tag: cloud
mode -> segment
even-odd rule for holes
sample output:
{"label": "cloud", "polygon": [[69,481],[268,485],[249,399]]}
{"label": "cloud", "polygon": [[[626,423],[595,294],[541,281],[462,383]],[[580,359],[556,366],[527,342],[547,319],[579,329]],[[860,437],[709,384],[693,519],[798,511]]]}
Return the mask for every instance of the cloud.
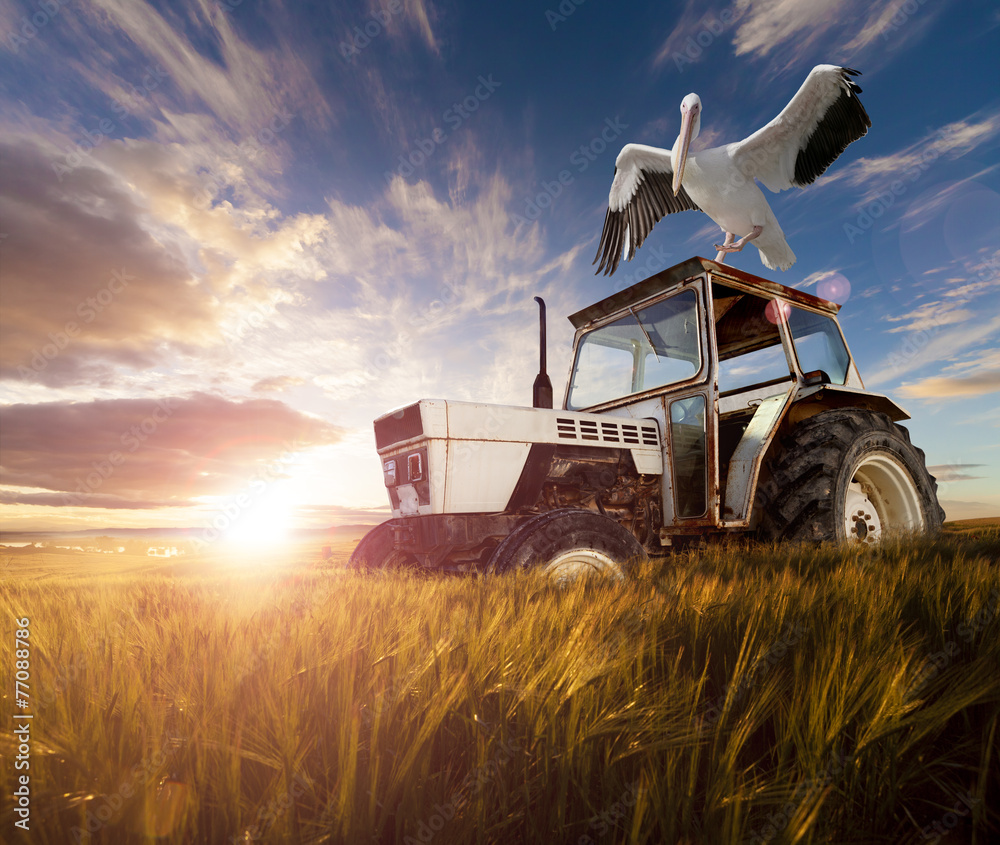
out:
{"label": "cloud", "polygon": [[980,479],[982,476],[968,474],[964,470],[977,468],[986,465],[982,464],[949,464],[945,465],[936,465],[927,467],[928,472],[933,476],[939,484],[968,480]]}
{"label": "cloud", "polygon": [[962,285],[958,287],[944,292],[944,297],[955,298],[960,298],[965,301],[981,293],[985,293],[997,285],[996,280],[986,280]]}
{"label": "cloud", "polygon": [[[1000,330],[1000,318],[985,319],[979,315],[992,313],[993,307],[976,301],[996,292],[1000,284],[995,258],[969,268],[969,275],[951,277],[935,284],[934,291],[940,296],[900,315],[885,315],[885,321],[905,324],[888,329],[888,334],[902,334],[900,341],[876,370],[876,376],[865,381],[873,386],[917,370],[931,362],[939,365],[938,379],[930,379],[904,387],[904,391],[916,397],[939,395],[977,395],[988,391],[983,388],[990,382],[979,377],[984,373],[1000,370],[1000,352],[995,351],[995,336]],[[977,351],[967,360],[961,360],[961,355],[983,343],[988,343],[993,351]],[[963,384],[965,377],[973,377],[972,381]],[[952,268],[936,268],[933,273]],[[925,295],[915,294],[913,300]]]}
{"label": "cloud", "polygon": [[[242,175],[248,170],[233,153],[226,174],[207,176],[199,151],[138,140],[109,142],[69,168],[66,156],[53,144],[36,136],[9,134],[0,139],[0,206],[8,236],[2,243],[5,295],[0,321],[0,377],[56,387],[86,383],[113,384],[116,368],[146,369],[238,339],[263,314],[273,314],[279,304],[297,302],[297,286],[325,277],[326,270],[312,248],[322,241],[328,220],[321,215],[300,214],[282,218]],[[242,199],[239,207],[211,196],[229,190]]]}
{"label": "cloud", "polygon": [[930,377],[914,383],[901,385],[900,389],[905,395],[923,399],[941,399],[957,396],[975,396],[988,394],[1000,390],[1000,350],[993,349],[978,353],[967,360],[955,361],[944,367],[941,375]]}
{"label": "cloud", "polygon": [[[432,386],[457,349],[474,337],[495,388],[511,381],[495,351],[502,348],[512,362],[527,358],[508,329],[522,318],[513,310],[571,274],[571,254],[543,265],[541,227],[528,225],[512,231],[510,185],[500,176],[466,165],[479,154],[469,138],[439,151],[461,176],[460,196],[439,199],[426,181],[411,183],[399,176],[363,206],[330,197],[325,212],[283,216],[265,197],[266,189],[236,145],[170,145],[139,139],[106,142],[67,173],[55,173],[65,156],[51,141],[24,133],[4,136],[2,206],[11,234],[2,244],[6,293],[1,319],[0,376],[21,382],[18,399],[42,397],[32,383],[68,391],[80,384],[117,392],[155,367],[172,390],[211,389],[221,384],[250,393],[313,383],[336,399],[365,398],[395,402],[399,393]],[[129,277],[124,287],[110,274],[123,272]],[[415,379],[415,361],[424,361]]]}
{"label": "cloud", "polygon": [[915,383],[904,384],[898,389],[904,394],[911,397],[925,399],[944,399],[957,396],[977,396],[1000,391],[1000,369],[961,378],[953,378],[942,376],[927,378]]}
{"label": "cloud", "polygon": [[865,376],[865,384],[869,387],[884,384],[931,363],[939,364],[944,361],[952,361],[966,350],[988,341],[1000,330],[1000,316],[985,320],[970,320],[953,328],[943,328],[932,325],[926,329],[909,333],[901,339],[900,344],[892,349],[879,365],[872,369],[872,376]]}
{"label": "cloud", "polygon": [[[103,51],[110,38],[115,40],[118,59],[131,48],[138,66],[151,61],[161,66],[169,81],[170,95],[189,112],[207,112],[237,137],[256,135],[279,110],[299,112],[317,128],[328,127],[334,116],[299,49],[282,39],[280,26],[271,25],[272,48],[252,46],[234,30],[232,14],[217,3],[199,0],[186,13],[166,7],[162,13],[149,4],[118,0],[99,0],[75,8],[75,36],[82,56]],[[132,84],[104,64],[99,74],[92,71],[94,63],[86,58],[72,63],[80,77],[113,98]]]}
{"label": "cloud", "polygon": [[[739,17],[739,10],[729,7],[719,12],[706,8],[706,4],[697,0],[688,0],[677,22],[653,59],[652,63],[654,68],[659,68],[669,60],[673,61],[677,70],[682,72],[686,65],[697,62],[718,37],[728,37],[727,31]],[[694,47],[690,46],[689,39],[693,39]]]}
{"label": "cloud", "polygon": [[950,521],[987,518],[1000,516],[1000,503],[995,502],[991,503],[947,500],[941,499],[939,503],[946,513],[946,519]]}
{"label": "cloud", "polygon": [[[990,111],[980,110],[959,121],[954,121],[928,133],[895,153],[882,156],[857,158],[846,166],[829,171],[817,180],[816,186],[841,181],[853,188],[863,188],[855,204],[857,208],[866,205],[888,189],[894,180],[916,181],[939,157],[958,158],[982,146],[995,143],[1000,131],[1000,110],[994,109]],[[995,169],[991,167],[963,181],[956,189]]]}
{"label": "cloud", "polygon": [[440,47],[432,27],[431,18],[434,12],[433,6],[424,0],[408,0],[404,7],[406,15],[413,24],[425,42],[429,50],[440,56]]}
{"label": "cloud", "polygon": [[[962,420],[957,420],[958,424],[976,426],[983,425],[996,428],[1000,428],[1000,406],[989,408],[979,413],[964,416]],[[984,448],[1000,448],[1000,442],[988,445]]]}
{"label": "cloud", "polygon": [[817,41],[853,7],[862,8],[868,5],[848,0],[762,0],[752,3],[747,0],[737,0],[735,6],[739,13],[740,23],[734,38],[735,56],[747,54],[764,57],[791,42],[797,44],[799,54],[807,54],[812,51],[808,48]]}
{"label": "cloud", "polygon": [[[826,54],[823,59],[834,62],[851,62],[860,67],[859,57],[868,65],[884,61],[888,46],[898,50],[920,38],[944,8],[919,7],[912,13],[903,12],[897,0],[743,0],[736,0],[732,6],[739,23],[733,38],[735,56],[747,55],[757,59],[773,58],[781,70],[799,65],[813,56]],[[836,46],[834,54],[830,56],[831,44]]]}
{"label": "cloud", "polygon": [[0,484],[18,489],[6,492],[7,500],[28,504],[142,508],[191,505],[200,497],[224,494],[242,486],[255,477],[282,475],[282,463],[294,452],[340,441],[342,429],[274,400],[256,399],[236,401],[199,393],[184,397],[99,400],[88,402],[54,402],[1,406],[3,461],[0,471]]}
{"label": "cloud", "polygon": [[[900,219],[902,233],[910,233],[936,219],[944,212],[964,206],[967,212],[975,207],[975,199],[984,200],[989,210],[979,219],[983,221],[993,218],[1000,213],[1000,195],[983,185],[983,178],[1000,169],[1000,165],[990,165],[967,177],[956,181],[936,184],[932,189],[925,192],[910,204]],[[976,250],[972,249],[967,257],[968,264],[976,258]],[[985,253],[990,250],[990,246],[980,246],[978,252]],[[990,237],[991,243],[996,242]]]}
{"label": "cloud", "polygon": [[910,312],[897,316],[888,316],[884,318],[890,322],[907,321],[907,325],[890,329],[889,333],[936,331],[944,326],[967,321],[974,316],[971,311],[957,308],[953,303],[943,303],[939,301],[925,304]]}
{"label": "cloud", "polygon": [[[133,510],[158,510],[164,508],[180,507],[189,503],[179,501],[134,499],[116,495],[89,492],[84,496],[79,496],[79,504],[85,507],[116,510],[122,509]],[[45,507],[65,507],[77,498],[66,493],[33,493],[14,490],[0,490],[0,504],[9,505],[25,505]]]}
{"label": "cloud", "polygon": [[387,37],[405,45],[414,32],[432,54],[440,58],[440,40],[434,31],[434,22],[439,16],[434,6],[427,0],[387,0],[387,2],[369,3],[366,11],[352,7],[339,23],[343,28],[344,40],[339,44],[341,57],[356,64],[364,62],[370,58],[361,52],[384,33]]}
{"label": "cloud", "polygon": [[765,57],[790,42],[797,46],[796,54],[805,55],[814,52],[813,45],[823,37],[828,29],[844,19],[844,15],[866,7],[870,4],[843,0],[763,0],[752,3],[747,0],[737,0],[735,5],[740,14],[741,21],[734,39],[735,55],[754,55],[758,57]]}
{"label": "cloud", "polygon": [[306,380],[300,377],[286,376],[275,376],[262,379],[253,384],[251,389],[255,392],[282,392],[288,388],[302,385],[306,383]]}
{"label": "cloud", "polygon": [[382,507],[360,508],[332,505],[310,505],[295,507],[296,514],[303,519],[322,520],[327,524],[333,523],[334,528],[348,524],[360,524],[371,525],[380,523],[391,517],[391,511],[388,504]]}
{"label": "cloud", "polygon": [[425,181],[411,184],[396,176],[384,195],[363,207],[331,199],[321,241],[312,248],[329,275],[311,291],[312,302],[288,309],[289,327],[269,326],[272,332],[248,335],[245,345],[246,358],[261,363],[257,378],[272,379],[294,374],[322,388],[328,397],[358,407],[358,401],[396,405],[417,394],[438,394],[453,388],[457,397],[485,387],[499,396],[515,364],[532,357],[516,327],[528,325],[534,313],[533,294],[545,295],[556,279],[570,276],[571,269],[564,256],[543,265],[539,227],[525,226],[514,232],[508,215],[511,187],[495,174],[471,184],[464,205],[438,198]]}
{"label": "cloud", "polygon": [[184,342],[210,331],[214,309],[212,293],[197,283],[176,252],[157,240],[139,224],[145,210],[136,196],[117,177],[98,166],[80,166],[65,174],[57,174],[51,165],[58,160],[53,149],[35,140],[8,137],[0,141],[0,206],[8,236],[3,243],[4,307],[1,315],[0,376],[52,384],[101,379],[110,364],[151,367],[160,356],[157,349],[167,342]]}
{"label": "cloud", "polygon": [[990,369],[1000,370],[1000,349],[994,349],[991,351],[987,351],[979,353],[973,358],[965,361],[959,361],[951,364],[945,368],[945,372],[952,372],[960,376],[970,371],[974,372],[979,370]]}
{"label": "cloud", "polygon": [[848,55],[854,54],[875,43],[877,38],[882,38],[881,42],[876,45],[878,49],[871,53],[873,60],[888,52],[887,46],[898,51],[911,43],[921,39],[947,5],[936,3],[936,7],[922,4],[913,8],[894,0],[881,4],[876,3],[862,8],[869,13],[862,25],[857,28],[853,39],[843,47],[843,52]]}
{"label": "cloud", "polygon": [[799,282],[794,284],[793,287],[803,290],[811,286],[827,280],[841,275],[839,271],[831,270],[820,270],[809,274]]}

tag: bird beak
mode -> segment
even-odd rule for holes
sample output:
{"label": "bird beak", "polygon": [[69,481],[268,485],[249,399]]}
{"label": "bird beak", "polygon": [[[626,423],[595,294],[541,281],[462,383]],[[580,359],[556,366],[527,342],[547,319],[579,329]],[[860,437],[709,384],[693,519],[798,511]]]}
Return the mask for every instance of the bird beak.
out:
{"label": "bird beak", "polygon": [[681,186],[694,124],[694,115],[691,110],[685,110],[682,119],[681,129],[678,138],[680,144],[677,160],[674,164],[674,172],[672,186],[675,197],[679,192]]}

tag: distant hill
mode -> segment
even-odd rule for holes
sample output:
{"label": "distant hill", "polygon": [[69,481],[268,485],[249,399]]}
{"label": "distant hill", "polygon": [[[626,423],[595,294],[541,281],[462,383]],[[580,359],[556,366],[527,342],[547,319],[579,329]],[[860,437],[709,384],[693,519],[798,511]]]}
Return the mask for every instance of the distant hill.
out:
{"label": "distant hill", "polygon": [[[28,532],[0,531],[0,546],[7,542],[34,542],[50,539],[92,538],[97,537],[133,538],[194,539],[204,528],[109,528],[66,531],[50,531]],[[291,539],[306,539],[362,531],[366,532],[375,526],[375,523],[367,524],[362,523],[333,526],[325,528],[299,529],[291,532]]]}

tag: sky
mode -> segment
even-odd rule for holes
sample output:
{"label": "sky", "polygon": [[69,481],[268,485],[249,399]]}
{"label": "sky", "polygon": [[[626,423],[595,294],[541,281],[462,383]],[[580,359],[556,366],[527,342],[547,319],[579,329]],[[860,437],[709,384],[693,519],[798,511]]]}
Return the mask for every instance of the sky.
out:
{"label": "sky", "polygon": [[775,117],[816,63],[854,66],[872,126],[814,185],[767,197],[798,259],[790,271],[767,271],[753,246],[727,260],[735,267],[840,301],[842,326],[867,388],[890,395],[913,416],[906,424],[939,481],[939,495],[950,519],[1000,514],[1000,9],[988,0],[756,0],[617,3],[586,0],[490,3],[378,0],[367,4],[225,0],[0,0],[0,529],[13,531],[190,526],[205,541],[222,534],[261,541],[286,529],[379,521],[389,515],[371,424],[376,416],[424,397],[529,405],[537,363],[537,294],[549,304],[549,373],[562,399],[573,332],[566,315],[693,255],[712,257],[721,232],[703,213],[690,211],[661,220],[636,256],[612,277],[594,276],[593,265],[618,150],[629,141],[671,148],[679,128],[681,99],[696,91],[704,104],[696,149],[742,139]]}

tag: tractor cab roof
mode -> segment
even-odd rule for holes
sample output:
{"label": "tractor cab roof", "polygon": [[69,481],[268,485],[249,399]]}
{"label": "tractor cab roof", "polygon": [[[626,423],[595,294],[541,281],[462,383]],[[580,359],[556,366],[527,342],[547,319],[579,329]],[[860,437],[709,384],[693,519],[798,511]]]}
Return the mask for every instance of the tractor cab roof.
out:
{"label": "tractor cab roof", "polygon": [[779,297],[790,302],[797,303],[834,315],[839,311],[840,305],[810,294],[701,257],[693,257],[618,292],[573,314],[569,318],[574,327],[578,329],[594,321],[619,312],[675,287],[707,271],[712,282],[720,283],[733,282],[745,287],[754,288],[766,295]]}

